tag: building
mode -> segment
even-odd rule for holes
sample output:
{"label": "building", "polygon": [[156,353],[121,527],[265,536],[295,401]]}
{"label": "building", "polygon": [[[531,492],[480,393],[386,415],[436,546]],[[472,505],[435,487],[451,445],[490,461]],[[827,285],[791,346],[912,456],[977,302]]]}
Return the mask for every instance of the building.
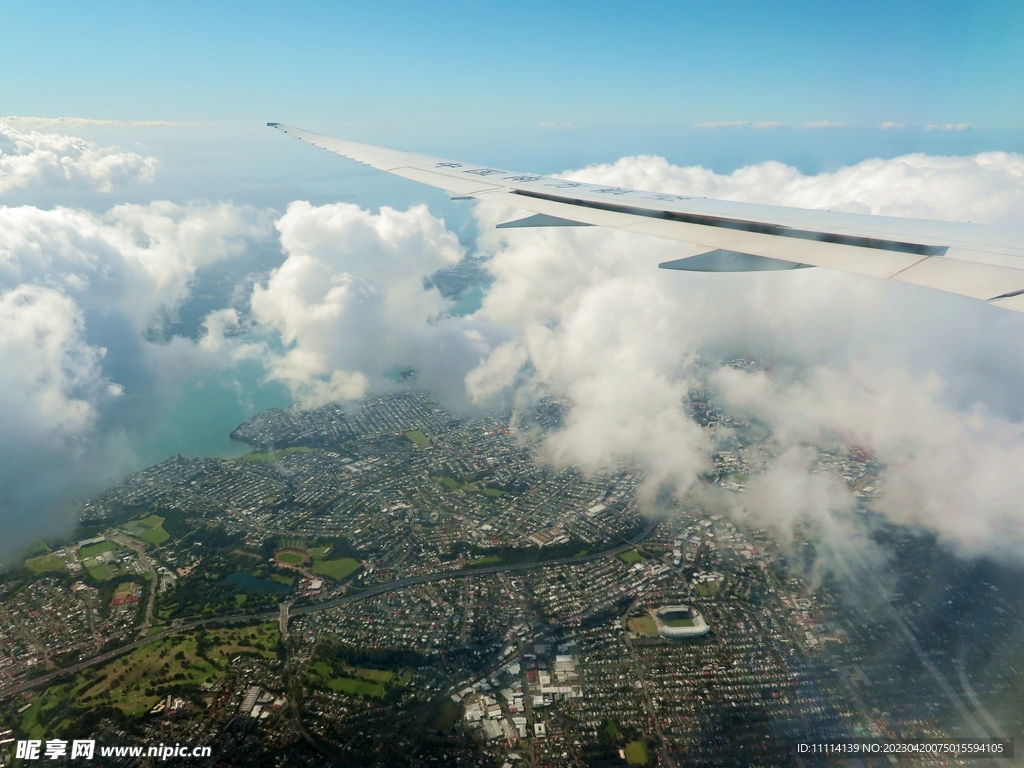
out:
{"label": "building", "polygon": [[656,622],[659,634],[663,637],[670,639],[677,639],[704,636],[710,631],[710,627],[696,609],[686,605],[667,605],[656,609],[652,612],[652,616]]}

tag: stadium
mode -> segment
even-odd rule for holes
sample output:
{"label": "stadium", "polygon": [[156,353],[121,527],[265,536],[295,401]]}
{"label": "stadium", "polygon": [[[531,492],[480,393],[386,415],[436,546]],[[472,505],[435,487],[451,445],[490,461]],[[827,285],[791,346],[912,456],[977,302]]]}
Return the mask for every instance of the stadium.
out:
{"label": "stadium", "polygon": [[694,608],[684,605],[667,605],[654,610],[652,614],[658,629],[658,633],[663,637],[670,639],[677,639],[702,636],[710,632],[710,627],[699,612]]}

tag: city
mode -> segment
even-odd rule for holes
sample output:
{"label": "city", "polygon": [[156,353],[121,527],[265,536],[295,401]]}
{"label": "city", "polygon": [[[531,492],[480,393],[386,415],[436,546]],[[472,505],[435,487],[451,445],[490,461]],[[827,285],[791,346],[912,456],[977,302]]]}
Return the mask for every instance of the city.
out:
{"label": "city", "polygon": [[[895,555],[875,581],[847,582],[815,567],[814,541],[790,541],[730,518],[726,501],[775,458],[760,426],[723,411],[702,388],[690,393],[692,417],[719,439],[700,486],[684,497],[641,502],[644,473],[627,465],[597,475],[547,466],[536,458],[543,436],[562,424],[563,406],[547,400],[525,413],[460,418],[404,384],[347,412],[339,406],[265,411],[233,432],[253,450],[238,460],[171,458],[120,482],[84,505],[75,540],[41,543],[0,584],[0,763],[12,765],[15,741],[86,738],[114,743],[215,745],[206,765],[461,765],[465,766],[796,765],[792,739],[1007,737],[1024,727],[1016,668],[1024,588],[995,566],[955,561],[926,535],[873,522]],[[868,452],[853,445],[846,450],[819,449],[815,470],[843,479],[858,500],[857,514],[867,522],[885,471]]]}

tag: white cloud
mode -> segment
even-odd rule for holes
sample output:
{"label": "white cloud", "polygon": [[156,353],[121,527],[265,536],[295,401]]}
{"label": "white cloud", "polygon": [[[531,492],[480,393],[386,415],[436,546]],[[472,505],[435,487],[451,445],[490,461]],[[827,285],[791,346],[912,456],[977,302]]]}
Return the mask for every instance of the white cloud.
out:
{"label": "white cloud", "polygon": [[82,186],[102,192],[108,192],[117,186],[132,182],[152,182],[157,164],[155,158],[122,151],[115,147],[98,148],[94,143],[80,138],[60,134],[19,131],[10,124],[0,120],[0,195],[14,190],[50,184],[66,184]]}
{"label": "white cloud", "polygon": [[60,534],[73,522],[75,500],[116,478],[131,461],[123,433],[149,427],[170,387],[192,367],[213,364],[222,358],[223,332],[238,320],[220,312],[207,321],[208,333],[199,346],[183,339],[164,346],[147,342],[144,334],[188,297],[190,281],[199,267],[239,252],[249,241],[268,235],[270,215],[226,204],[193,204],[186,207],[158,201],[148,206],[121,205],[102,215],[66,208],[0,207],[0,395],[0,423],[5,437],[0,449],[1,528],[0,561],[10,557],[35,538]]}
{"label": "white cloud", "polygon": [[158,320],[160,311],[174,311],[189,294],[189,282],[198,268],[239,252],[249,240],[265,237],[269,229],[269,215],[227,203],[198,203],[182,206],[162,200],[146,205],[118,205],[103,215],[62,207],[46,210],[32,206],[0,207],[0,286],[12,287],[24,283],[50,286],[74,297],[84,309],[116,313],[130,320],[132,327],[141,332]]}
{"label": "white cloud", "polygon": [[160,120],[129,121],[76,117],[58,117],[54,118],[34,116],[0,116],[0,123],[5,123],[35,128],[57,129],[68,128],[99,127],[121,127],[126,126],[137,127],[194,126],[206,125],[201,122],[184,122]]}
{"label": "white cloud", "polygon": [[0,416],[4,437],[0,452],[0,492],[4,500],[0,520],[4,533],[0,546],[0,562],[7,559],[42,535],[51,535],[68,528],[73,514],[66,501],[79,492],[79,484],[104,478],[102,463],[96,467],[93,439],[102,408],[119,399],[123,391],[103,375],[101,363],[106,350],[87,344],[82,313],[72,300],[52,288],[26,285],[0,292]]}
{"label": "white cloud", "polygon": [[995,416],[981,403],[959,412],[943,400],[942,381],[934,374],[918,379],[902,368],[853,365],[845,367],[821,366],[797,374],[795,379],[779,381],[762,373],[749,373],[723,367],[712,377],[729,407],[750,413],[772,425],[777,444],[787,451],[807,443],[824,446],[868,446],[886,467],[884,493],[877,507],[895,522],[927,526],[968,554],[988,554],[1007,559],[1018,558],[1024,549],[1024,534],[1019,500],[1024,490],[1024,425]]}
{"label": "white cloud", "polygon": [[[546,446],[553,461],[593,468],[623,456],[642,463],[655,479],[685,489],[695,481],[711,445],[685,415],[683,399],[695,375],[694,358],[739,355],[759,356],[777,369],[773,376],[722,371],[716,382],[735,407],[749,409],[772,427],[778,450],[789,462],[755,485],[745,499],[748,514],[770,515],[781,505],[790,511],[822,508],[816,524],[838,536],[848,531],[842,515],[849,496],[818,478],[793,484],[802,501],[779,499],[772,477],[806,476],[800,446],[808,442],[870,447],[888,464],[883,510],[895,521],[927,525],[967,553],[1008,554],[1024,542],[1005,531],[1024,522],[1010,502],[1024,491],[1024,400],[1018,396],[1024,365],[998,352],[1017,346],[1023,318],[976,303],[900,285],[821,270],[780,273],[709,275],[655,270],[656,263],[685,255],[685,245],[603,229],[493,230],[510,212],[480,203],[480,245],[495,279],[480,313],[514,333],[465,379],[469,393],[483,403],[514,386],[525,392],[545,392],[572,404],[565,428],[549,437]],[[710,197],[883,214],[1021,224],[1024,213],[1024,157],[1006,153],[985,153],[970,157],[909,156],[869,161],[812,177],[779,163],[763,163],[724,176],[699,167],[681,168],[649,155],[565,173],[566,177],[603,184]]]}
{"label": "white cloud", "polygon": [[456,264],[464,253],[457,237],[421,205],[402,212],[385,207],[376,215],[347,203],[316,207],[307,202],[294,202],[276,223],[287,258],[264,286],[256,286],[252,299],[253,317],[266,328],[278,334],[286,351],[266,353],[270,377],[286,384],[298,400],[308,407],[337,399],[349,400],[361,397],[372,383],[383,385],[385,371],[399,364],[416,368],[424,385],[434,384],[448,393],[489,347],[478,328],[474,336],[465,322],[446,318],[450,305],[435,288],[424,288],[424,281],[436,271]]}
{"label": "white cloud", "polygon": [[739,127],[742,127],[750,125],[750,121],[715,121],[711,122],[698,123],[696,127],[703,128]]}
{"label": "white cloud", "polygon": [[878,128],[885,130],[897,130],[905,128],[905,124],[887,121],[880,124]]}
{"label": "white cloud", "polygon": [[973,127],[967,123],[962,123],[954,124],[950,123],[945,125],[931,124],[925,126],[925,130],[930,131],[938,130],[947,131],[963,131]]}
{"label": "white cloud", "polygon": [[597,165],[564,174],[569,178],[597,183],[713,198],[855,212],[946,220],[962,220],[1017,225],[1024,224],[1024,156],[1014,153],[988,152],[970,156],[939,157],[918,153],[890,159],[872,159],[828,173],[808,176],[791,166],[776,162],[747,166],[725,175],[698,166],[684,167],[670,165],[663,157],[647,156],[624,158],[612,164]]}

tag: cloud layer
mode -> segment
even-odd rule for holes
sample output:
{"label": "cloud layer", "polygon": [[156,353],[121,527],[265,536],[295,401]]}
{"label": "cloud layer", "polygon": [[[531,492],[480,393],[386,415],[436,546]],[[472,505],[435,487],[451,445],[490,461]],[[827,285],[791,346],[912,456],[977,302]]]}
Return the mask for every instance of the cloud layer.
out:
{"label": "cloud layer", "polygon": [[157,164],[155,158],[122,151],[117,147],[98,148],[95,144],[84,139],[60,134],[18,130],[9,123],[0,121],[0,196],[15,190],[46,185],[68,184],[80,186],[106,193],[115,187],[131,182],[152,182]]}
{"label": "cloud layer", "polygon": [[5,441],[0,446],[0,526],[4,531],[0,560],[42,535],[53,535],[67,529],[75,512],[74,500],[112,480],[131,460],[122,438],[124,432],[148,427],[173,383],[190,365],[202,364],[203,348],[181,340],[165,346],[147,342],[146,332],[172,314],[188,296],[190,280],[199,267],[239,252],[250,241],[268,234],[269,216],[225,203],[181,206],[162,201],[146,205],[119,205],[102,215],[66,208],[0,207],[0,412]]}
{"label": "cloud layer", "polygon": [[[496,349],[465,381],[472,396],[482,402],[510,388],[551,393],[573,405],[566,428],[550,437],[546,446],[553,460],[596,468],[622,457],[640,462],[658,483],[671,482],[684,492],[703,468],[712,441],[686,417],[683,399],[696,374],[693,360],[749,356],[764,360],[772,372],[743,373],[722,367],[710,379],[723,403],[770,426],[774,453],[789,458],[751,488],[741,505],[786,527],[817,509],[835,536],[847,530],[840,516],[852,500],[808,477],[799,457],[806,446],[870,447],[887,466],[881,509],[894,521],[929,527],[964,552],[1020,559],[1024,515],[1013,507],[1024,486],[1021,396],[1007,394],[1024,378],[1024,361],[1019,342],[1024,318],[954,297],[821,270],[750,275],[674,274],[652,269],[657,262],[685,255],[677,244],[600,229],[492,230],[512,213],[480,205],[481,243],[496,279],[480,313],[515,331],[513,340]],[[1024,158],[1014,154],[987,153],[971,157],[910,156],[871,161],[812,177],[779,163],[763,163],[724,176],[700,167],[680,168],[656,157],[635,157],[564,174],[585,181],[683,194],[883,214],[1021,224],[1024,213]]]}

